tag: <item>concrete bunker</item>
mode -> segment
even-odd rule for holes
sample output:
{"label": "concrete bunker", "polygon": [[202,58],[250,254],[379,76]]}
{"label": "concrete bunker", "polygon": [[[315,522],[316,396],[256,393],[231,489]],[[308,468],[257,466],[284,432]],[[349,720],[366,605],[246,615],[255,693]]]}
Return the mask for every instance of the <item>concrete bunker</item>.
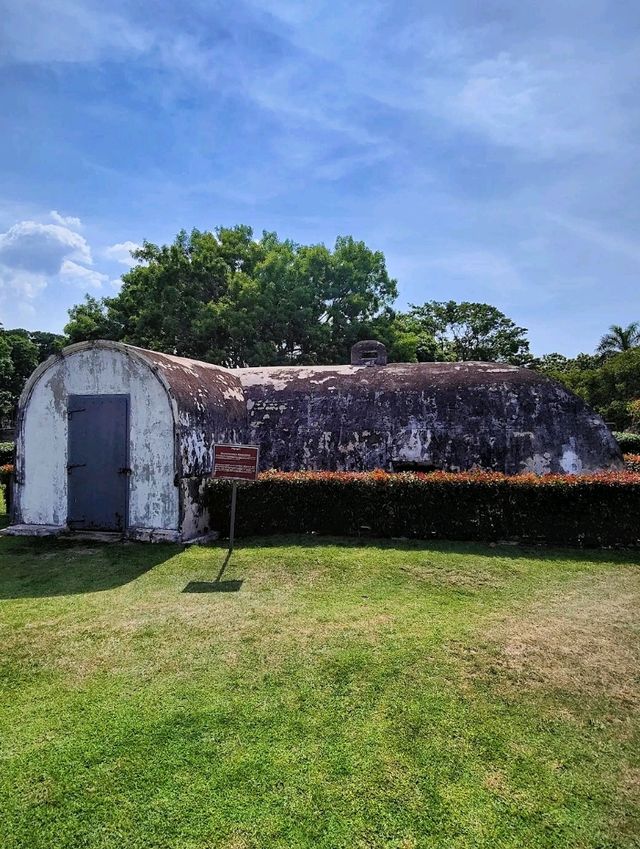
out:
{"label": "concrete bunker", "polygon": [[383,346],[366,342],[356,345],[351,365],[254,368],[237,370],[247,398],[249,439],[260,446],[262,468],[360,471],[378,468],[394,471],[467,470],[481,467],[511,475],[529,471],[539,474],[554,472],[576,474],[623,466],[619,447],[603,420],[563,386],[530,369],[501,364],[478,362],[387,364]]}
{"label": "concrete bunker", "polygon": [[242,387],[236,375],[217,366],[145,350],[115,342],[99,341],[70,346],[41,365],[30,378],[20,398],[17,439],[17,460],[14,493],[14,523],[25,532],[55,533],[63,530],[114,531],[135,539],[184,540],[205,534],[210,530],[201,495],[204,480],[210,475],[214,443],[246,440],[246,407]]}
{"label": "concrete bunker", "polygon": [[20,399],[12,533],[55,533],[64,530],[113,530],[135,539],[189,540],[211,531],[203,489],[212,469],[215,442],[253,443],[260,447],[260,469],[361,471],[379,468],[392,471],[484,468],[511,474],[560,472],[576,474],[623,466],[619,447],[602,419],[563,386],[529,369],[482,362],[387,364],[384,345],[366,340],[353,347],[351,365],[250,368],[234,370],[104,340],[70,346],[41,365],[30,378]]}

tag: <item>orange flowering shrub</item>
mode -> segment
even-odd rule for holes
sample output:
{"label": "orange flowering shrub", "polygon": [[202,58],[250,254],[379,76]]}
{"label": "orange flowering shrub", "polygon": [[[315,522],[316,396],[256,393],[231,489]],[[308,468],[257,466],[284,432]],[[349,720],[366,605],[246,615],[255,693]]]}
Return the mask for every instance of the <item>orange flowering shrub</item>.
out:
{"label": "orange flowering shrub", "polygon": [[[482,470],[456,473],[442,471],[389,473],[382,470],[355,473],[319,471],[282,472],[270,471],[260,474],[257,482],[242,488],[238,498],[237,533],[241,535],[276,533],[310,533],[390,537],[494,540],[503,539],[566,545],[640,545],[640,470],[627,469],[578,476],[562,474],[508,476],[501,473]],[[207,495],[213,528],[226,529],[229,521],[230,485],[222,480],[210,484]]]}
{"label": "orange flowering shrub", "polygon": [[[259,480],[298,483],[314,481],[339,482],[347,484],[352,482],[396,484],[405,481],[421,482],[425,484],[444,483],[456,484],[503,483],[514,485],[551,486],[562,484],[573,486],[596,482],[614,485],[635,483],[640,485],[640,473],[628,469],[598,472],[581,475],[551,473],[544,475],[525,473],[518,475],[510,475],[481,469],[463,472],[434,471],[430,472],[389,472],[378,469],[373,471],[361,472],[307,471],[285,472],[273,470],[260,473]],[[640,462],[640,455],[625,455],[625,460],[634,458]]]}
{"label": "orange flowering shrub", "polygon": [[628,453],[624,455],[625,466],[628,471],[636,472],[640,472],[640,454]]}

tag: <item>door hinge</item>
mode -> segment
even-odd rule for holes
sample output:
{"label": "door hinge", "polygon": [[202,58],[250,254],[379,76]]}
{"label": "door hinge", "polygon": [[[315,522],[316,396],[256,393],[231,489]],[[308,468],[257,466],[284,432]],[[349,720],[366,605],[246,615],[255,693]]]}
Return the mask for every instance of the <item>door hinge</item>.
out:
{"label": "door hinge", "polygon": [[72,469],[82,467],[86,467],[86,463],[79,464],[81,463],[76,463],[78,464],[71,464],[67,465],[67,472],[70,473]]}

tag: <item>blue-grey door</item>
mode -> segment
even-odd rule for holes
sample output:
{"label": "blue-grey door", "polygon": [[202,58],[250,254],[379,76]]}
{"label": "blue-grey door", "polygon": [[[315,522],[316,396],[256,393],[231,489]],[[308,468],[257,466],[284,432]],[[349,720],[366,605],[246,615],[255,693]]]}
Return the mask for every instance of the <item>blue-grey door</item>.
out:
{"label": "blue-grey door", "polygon": [[74,529],[124,530],[127,525],[128,500],[129,395],[70,395],[68,401],[68,462],[67,469],[68,491],[68,524]]}

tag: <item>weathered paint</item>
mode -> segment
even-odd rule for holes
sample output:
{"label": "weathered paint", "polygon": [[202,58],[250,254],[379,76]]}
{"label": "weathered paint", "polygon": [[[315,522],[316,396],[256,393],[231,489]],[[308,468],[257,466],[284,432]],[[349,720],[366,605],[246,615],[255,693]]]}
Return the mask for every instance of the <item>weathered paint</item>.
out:
{"label": "weathered paint", "polygon": [[604,421],[564,387],[531,370],[500,364],[468,362],[264,368],[238,370],[248,399],[249,441],[261,445],[261,468],[351,470],[412,468],[462,470],[479,467],[515,474],[524,471],[577,473],[622,466],[620,451]]}
{"label": "weathered paint", "polygon": [[181,491],[181,502],[183,506],[181,529],[181,538],[187,540],[207,535],[211,530],[209,514],[204,497],[204,493],[209,475],[199,477],[191,477],[183,479],[180,483]]}
{"label": "weathered paint", "polygon": [[166,391],[144,362],[118,349],[94,347],[55,358],[32,385],[22,413],[19,435],[16,495],[21,523],[65,525],[67,517],[67,399],[70,394],[128,394],[130,398],[130,432],[129,527],[152,527],[177,530],[179,521],[177,489],[174,484],[174,443],[172,409]]}
{"label": "weathered paint", "polygon": [[213,446],[215,442],[242,442],[246,434],[246,403],[242,384],[234,372],[212,364],[126,346],[143,357],[162,378],[174,402],[178,435],[178,469],[180,478],[197,477],[210,474],[213,460]]}
{"label": "weathered paint", "polygon": [[238,376],[231,371],[215,365],[159,353],[136,349],[153,367],[157,374],[161,375],[174,402],[175,414],[176,475],[180,508],[180,538],[186,540],[205,535],[211,530],[209,516],[203,496],[204,484],[212,473],[214,443],[242,443],[246,441],[247,419],[245,395]]}
{"label": "weathered paint", "polygon": [[201,495],[203,482],[210,473],[215,442],[246,442],[246,403],[241,383],[234,373],[213,365],[110,342],[99,341],[70,346],[38,368],[26,386],[20,402],[14,520],[19,524],[64,527],[67,517],[67,399],[70,394],[126,394],[130,396],[130,483],[128,535],[139,539],[187,539],[207,533],[209,520]]}

